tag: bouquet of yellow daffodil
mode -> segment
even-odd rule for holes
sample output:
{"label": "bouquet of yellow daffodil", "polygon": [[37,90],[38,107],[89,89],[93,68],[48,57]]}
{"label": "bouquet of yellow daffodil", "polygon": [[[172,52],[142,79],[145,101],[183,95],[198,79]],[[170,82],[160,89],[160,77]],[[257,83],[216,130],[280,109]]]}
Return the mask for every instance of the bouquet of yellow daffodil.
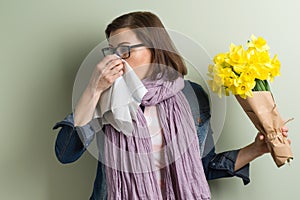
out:
{"label": "bouquet of yellow daffodil", "polygon": [[214,64],[208,67],[208,74],[211,79],[208,83],[213,92],[217,92],[220,97],[224,94],[228,96],[231,92],[235,96],[242,107],[257,129],[265,135],[268,147],[275,162],[278,167],[282,166],[288,161],[293,158],[289,143],[281,134],[281,128],[285,123],[280,116],[270,90],[268,81],[273,81],[275,76],[280,76],[280,62],[276,54],[272,59],[270,56],[269,49],[270,49],[265,40],[261,37],[256,38],[253,34],[247,44],[248,49],[244,49],[242,45],[237,46],[233,44],[230,45],[230,52],[222,53],[216,55],[213,60]]}
{"label": "bouquet of yellow daffodil", "polygon": [[271,59],[269,52],[269,47],[266,43],[266,41],[261,37],[256,38],[253,34],[247,44],[248,48],[244,49],[242,45],[237,46],[233,44],[230,45],[230,51],[225,53],[220,53],[214,57],[214,65],[209,65],[209,75],[213,80],[209,80],[209,84],[214,92],[217,92],[220,98],[224,92],[227,96],[231,93],[235,95],[238,95],[243,98],[254,96],[252,91],[270,91],[267,80],[273,81],[274,77],[280,75],[280,63],[276,55]]}

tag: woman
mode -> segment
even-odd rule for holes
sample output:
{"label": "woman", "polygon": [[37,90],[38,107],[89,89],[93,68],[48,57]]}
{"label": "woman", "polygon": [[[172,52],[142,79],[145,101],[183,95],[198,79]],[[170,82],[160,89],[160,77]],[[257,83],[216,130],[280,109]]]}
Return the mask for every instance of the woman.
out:
{"label": "woman", "polygon": [[[245,184],[249,183],[249,162],[258,157],[268,152],[263,136],[259,133],[253,143],[241,149],[216,154],[214,150],[208,116],[196,128],[186,96],[181,91],[184,87],[183,76],[187,74],[187,70],[182,60],[173,46],[172,42],[158,17],[149,12],[132,12],[119,17],[107,26],[105,33],[110,46],[103,49],[104,57],[96,66],[89,83],[76,106],[75,111],[64,120],[56,124],[55,128],[62,127],[58,135],[56,143],[56,154],[59,160],[64,163],[73,162],[80,157],[92,140],[94,133],[87,133],[85,127],[89,126],[98,102],[102,94],[112,86],[116,79],[126,73],[124,65],[129,64],[148,90],[142,101],[141,105],[137,111],[137,120],[133,122],[133,137],[128,137],[109,124],[104,126],[104,134],[106,138],[104,146],[107,155],[106,163],[98,162],[97,174],[91,199],[211,199],[206,179],[211,179],[234,176],[241,177]],[[140,154],[146,153],[145,159],[147,164],[140,162],[140,157],[132,162],[132,157],[127,157],[126,165],[134,166],[133,162],[142,163],[143,167],[151,168],[138,173],[134,170],[129,172],[115,168],[108,164],[122,157],[112,146],[114,145],[129,152]],[[201,159],[198,140],[194,140],[201,131],[207,133],[206,146],[207,155]],[[201,108],[209,106],[207,98],[201,87],[194,84],[198,99]],[[182,149],[182,142],[190,147],[176,153],[178,149]],[[149,118],[156,121],[154,126],[149,126]],[[283,136],[287,137],[287,128],[282,127]],[[209,116],[209,109],[204,112],[199,112]],[[171,151],[165,151],[164,147],[170,147]],[[155,151],[162,153],[151,155]],[[180,143],[176,143],[177,138]]]}

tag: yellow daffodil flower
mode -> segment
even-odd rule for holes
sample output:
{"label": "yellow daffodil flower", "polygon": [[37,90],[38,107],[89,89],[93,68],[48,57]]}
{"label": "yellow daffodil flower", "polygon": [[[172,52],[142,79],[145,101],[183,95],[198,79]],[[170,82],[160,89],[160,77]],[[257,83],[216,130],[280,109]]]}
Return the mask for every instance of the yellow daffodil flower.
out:
{"label": "yellow daffodil flower", "polygon": [[263,64],[271,62],[271,61],[270,57],[269,52],[265,51],[263,51],[259,53],[258,57],[259,61],[258,60],[259,63]]}
{"label": "yellow daffodil flower", "polygon": [[213,61],[215,62],[213,63],[219,64],[223,64],[224,63],[224,59],[228,56],[227,55],[226,53],[221,53],[215,56]]}
{"label": "yellow daffodil flower", "polygon": [[270,48],[267,44],[265,39],[264,39],[261,37],[256,38],[254,35],[251,35],[251,39],[252,40],[248,41],[248,47],[253,48],[254,48],[258,51],[268,51]]}
{"label": "yellow daffodil flower", "polygon": [[208,75],[212,80],[208,81],[209,85],[213,92],[217,92],[220,97],[224,94],[228,96],[231,92],[234,95],[239,95],[244,98],[253,96],[252,90],[268,90],[270,87],[264,87],[260,84],[256,86],[257,81],[264,82],[268,84],[265,80],[273,81],[274,77],[280,75],[280,62],[276,54],[271,60],[269,52],[269,47],[266,42],[262,37],[256,38],[253,34],[247,44],[248,48],[244,49],[242,45],[235,45],[231,42],[229,52],[220,53],[215,56],[213,60],[214,64],[208,65]]}
{"label": "yellow daffodil flower", "polygon": [[244,66],[246,62],[246,53],[241,45],[237,46],[232,43],[231,43],[230,47],[230,51],[228,56],[229,57],[225,58],[225,62],[232,66]]}

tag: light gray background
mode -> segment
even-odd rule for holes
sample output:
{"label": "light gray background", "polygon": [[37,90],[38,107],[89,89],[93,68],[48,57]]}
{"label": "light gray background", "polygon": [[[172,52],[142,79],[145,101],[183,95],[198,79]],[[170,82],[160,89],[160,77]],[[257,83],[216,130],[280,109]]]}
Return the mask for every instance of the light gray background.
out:
{"label": "light gray background", "polygon": [[[225,1],[215,0],[174,1],[169,0],[159,1],[134,0],[126,1],[90,1],[52,0],[44,1],[30,0],[26,1],[8,0],[0,0],[0,7],[0,120],[1,124],[0,155],[0,199],[19,200],[77,200],[88,199],[92,189],[97,161],[87,153],[75,163],[67,165],[60,164],[54,156],[54,144],[57,132],[51,130],[52,126],[72,110],[72,88],[76,73],[82,61],[95,46],[104,39],[103,29],[112,19],[121,14],[136,10],[149,10],[159,15],[166,27],[184,33],[205,47],[211,56],[222,51],[227,51],[230,43],[244,44],[252,33],[267,39],[272,54],[277,53],[282,64],[281,77],[276,78],[272,88],[282,116],[287,119],[292,117],[296,119],[288,124],[295,159],[291,165],[278,169],[268,154],[251,163],[251,183],[247,186],[243,186],[242,181],[236,178],[210,181],[213,200],[232,200],[297,199],[298,194],[300,141],[298,135],[300,118],[298,104],[299,95],[298,88],[299,84],[300,30],[299,14],[300,2],[295,0],[286,1],[272,0],[229,0]],[[256,131],[233,97],[227,97],[227,116],[222,134],[217,143],[217,152],[241,147],[253,141]]]}

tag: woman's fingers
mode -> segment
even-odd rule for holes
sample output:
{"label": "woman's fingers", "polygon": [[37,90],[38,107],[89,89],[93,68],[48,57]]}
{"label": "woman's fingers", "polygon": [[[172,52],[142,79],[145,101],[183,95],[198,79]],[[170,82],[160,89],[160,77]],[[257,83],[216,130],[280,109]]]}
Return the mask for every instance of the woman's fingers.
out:
{"label": "woman's fingers", "polygon": [[94,88],[98,91],[103,91],[110,87],[118,77],[120,77],[124,72],[123,73],[124,67],[123,62],[121,59],[114,55],[109,55],[105,57],[97,64],[97,65],[94,71],[90,82],[91,88]]}
{"label": "woman's fingers", "polygon": [[261,141],[265,140],[263,139],[265,138],[263,134],[259,133],[259,140]]}
{"label": "woman's fingers", "polygon": [[112,58],[114,59],[109,60],[105,65],[108,70],[111,70],[117,66],[123,63],[121,59],[117,58]]}
{"label": "woman's fingers", "polygon": [[104,80],[110,85],[119,77],[123,74],[124,64],[123,66],[123,61],[121,59],[117,58],[114,55],[114,58],[110,60],[108,60],[107,64],[106,62],[106,66],[104,70],[102,75]]}
{"label": "woman's fingers", "polygon": [[105,70],[104,70],[106,74],[110,75],[114,75],[119,73],[119,71],[123,69],[123,62],[120,58],[116,58],[116,56],[109,56],[110,59],[106,61],[105,66]]}
{"label": "woman's fingers", "polygon": [[97,68],[100,73],[101,74],[106,72],[104,71],[108,71],[112,69],[116,66],[122,63],[122,60],[114,55],[109,55],[105,57],[97,64]]}
{"label": "woman's fingers", "polygon": [[285,137],[288,137],[288,128],[284,126],[284,127],[281,128],[282,135]]}
{"label": "woman's fingers", "polygon": [[283,132],[288,132],[288,127],[284,126],[281,128],[282,133]]}
{"label": "woman's fingers", "polygon": [[112,75],[118,74],[121,70],[122,72],[124,67],[122,62],[121,64],[119,64],[112,68],[110,71]]}
{"label": "woman's fingers", "polygon": [[291,144],[291,140],[287,138],[288,136],[288,127],[285,126],[281,128],[282,134],[287,140],[289,144]]}
{"label": "woman's fingers", "polygon": [[287,139],[288,135],[288,127],[285,126],[281,128],[282,134],[287,140],[290,145],[291,143],[291,141],[288,137]]}
{"label": "woman's fingers", "polygon": [[121,70],[117,71],[116,72],[113,76],[112,74],[112,78],[115,80],[121,76],[122,76],[124,72],[123,72],[122,68]]}

